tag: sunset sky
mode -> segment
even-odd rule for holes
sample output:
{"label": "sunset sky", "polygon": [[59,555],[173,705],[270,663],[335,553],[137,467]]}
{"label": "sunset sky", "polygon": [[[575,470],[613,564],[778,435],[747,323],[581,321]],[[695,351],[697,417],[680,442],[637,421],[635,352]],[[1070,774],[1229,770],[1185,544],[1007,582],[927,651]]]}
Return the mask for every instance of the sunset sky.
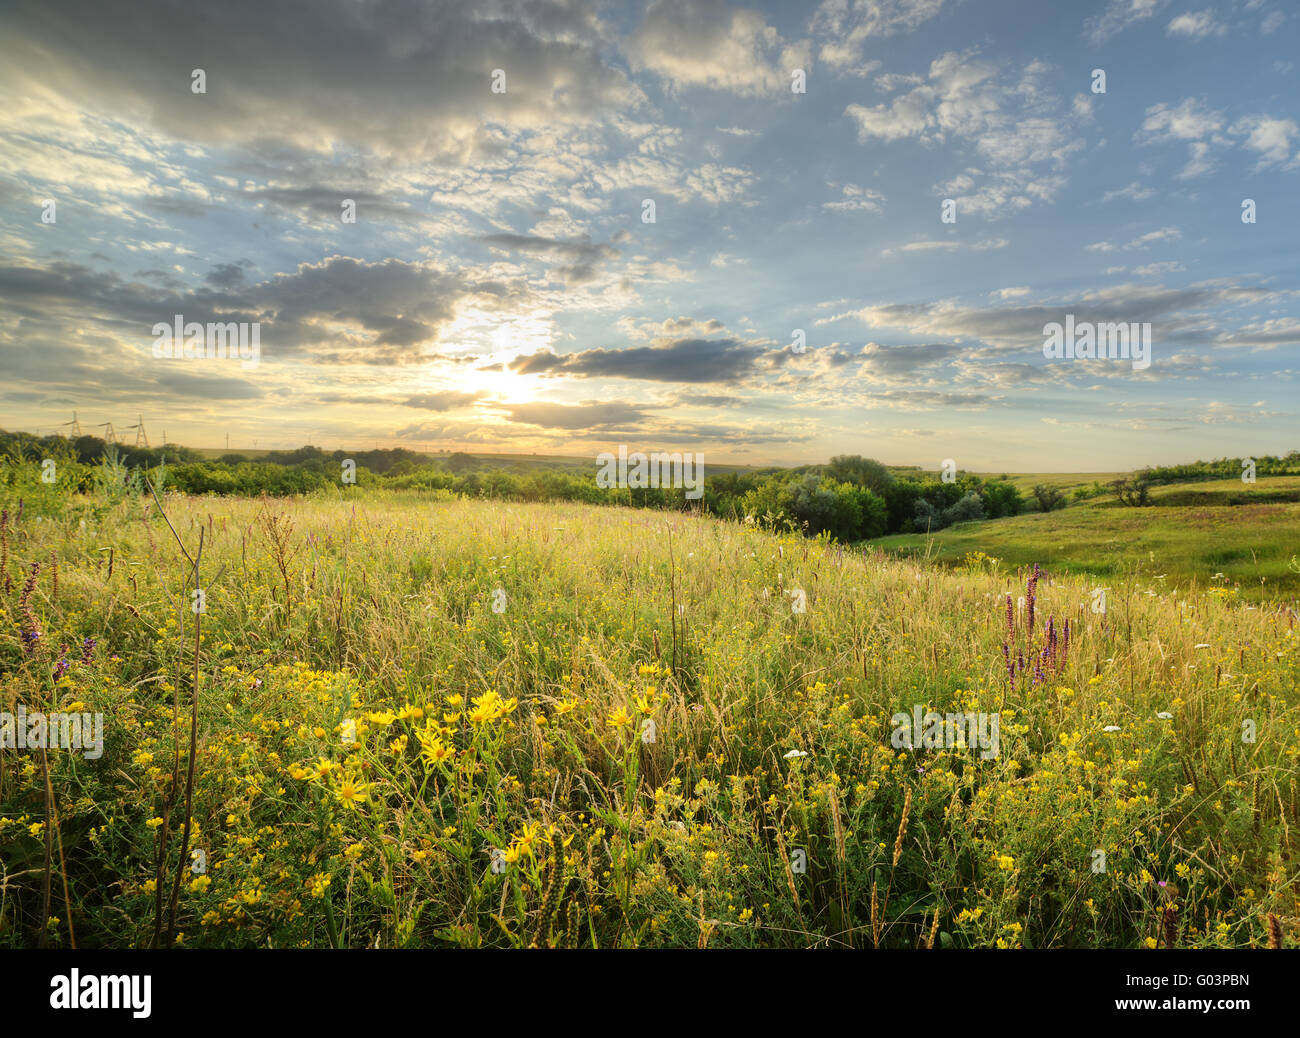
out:
{"label": "sunset sky", "polygon": [[[807,463],[849,452],[934,468],[946,457],[973,471],[1094,471],[1300,448],[1300,346],[1300,12],[1281,0],[1104,0],[1070,3],[927,0],[846,0],[742,6],[704,0],[623,4],[316,0],[296,3],[7,0],[0,9],[0,427],[51,433],[76,410],[83,428],[144,420],[152,439],[212,447],[375,446],[590,455],[616,447],[695,451],[720,464]],[[1044,323],[1077,320],[1151,323],[1153,363],[1043,358]],[[260,322],[261,364],[153,357],[153,325],[185,320]],[[343,199],[356,201],[356,223],[341,221]],[[1257,222],[1242,222],[1242,200],[1254,199]],[[205,71],[206,94],[192,91],[192,70]],[[956,222],[941,221],[942,200],[955,201]],[[1105,70],[1106,93],[1093,93],[1093,69]]]}

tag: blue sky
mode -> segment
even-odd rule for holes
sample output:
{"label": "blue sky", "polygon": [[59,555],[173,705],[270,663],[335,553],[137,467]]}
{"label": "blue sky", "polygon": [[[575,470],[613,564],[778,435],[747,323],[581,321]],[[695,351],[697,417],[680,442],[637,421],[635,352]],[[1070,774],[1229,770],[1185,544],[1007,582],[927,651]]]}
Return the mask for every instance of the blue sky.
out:
{"label": "blue sky", "polygon": [[[802,464],[846,452],[935,467],[946,457],[973,471],[1090,471],[1295,449],[1300,202],[1299,13],[1277,0],[1100,0],[1094,3],[856,0],[762,6],[691,0],[638,3],[325,3],[9,3],[0,16],[0,426],[49,432],[77,411],[83,426],[144,420],[153,437],[202,446],[382,445],[587,455],[615,447],[693,450],[716,462]],[[188,320],[259,322],[262,359],[254,370],[223,359],[156,359],[151,328],[180,312]],[[1080,321],[1151,323],[1152,364],[1043,358],[1043,325],[1070,314]],[[340,220],[343,199],[356,201],[356,223]],[[1255,201],[1256,223],[1242,223],[1242,200]],[[204,69],[206,93],[192,91],[192,70]]]}

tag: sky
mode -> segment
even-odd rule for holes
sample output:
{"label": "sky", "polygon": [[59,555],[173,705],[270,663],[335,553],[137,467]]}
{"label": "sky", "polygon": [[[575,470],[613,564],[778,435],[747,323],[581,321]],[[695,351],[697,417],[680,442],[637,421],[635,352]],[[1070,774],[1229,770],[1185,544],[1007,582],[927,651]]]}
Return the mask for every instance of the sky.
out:
{"label": "sky", "polygon": [[[846,452],[935,469],[947,458],[969,471],[1096,471],[1296,450],[1300,319],[1300,10],[1285,0],[851,0],[742,6],[714,0],[614,3],[403,0],[185,3],[154,0],[7,0],[0,8],[0,427],[53,433],[76,415],[84,432],[143,424],[151,440],[230,449],[396,447],[588,456],[616,448],[700,452],[707,463],[804,465]],[[1150,324],[1151,362],[1043,355],[1046,325]],[[185,322],[257,325],[258,360],[158,355],[155,325]]]}

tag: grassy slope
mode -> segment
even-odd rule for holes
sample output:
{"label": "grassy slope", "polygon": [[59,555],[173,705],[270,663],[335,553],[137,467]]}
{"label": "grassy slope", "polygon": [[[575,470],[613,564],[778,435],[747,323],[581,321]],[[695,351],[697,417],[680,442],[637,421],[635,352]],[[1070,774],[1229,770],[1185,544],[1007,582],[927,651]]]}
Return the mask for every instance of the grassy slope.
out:
{"label": "grassy slope", "polygon": [[[1109,498],[1077,503],[1051,514],[1031,513],[1007,519],[962,524],[931,535],[898,535],[872,541],[872,546],[905,556],[925,556],[949,563],[959,562],[968,552],[982,551],[1014,567],[1037,561],[1063,571],[1091,575],[1109,582],[1130,573],[1149,579],[1163,573],[1167,587],[1210,586],[1219,572],[1249,601],[1300,595],[1300,564],[1294,562],[1300,547],[1300,502],[1273,499],[1300,496],[1300,477],[1262,478],[1251,488],[1235,480],[1158,487],[1153,493],[1154,507],[1129,509]],[[1232,501],[1258,501],[1263,503],[1236,504]]]}
{"label": "grassy slope", "polygon": [[[1297,926],[1300,721],[1296,637],[1286,612],[1140,590],[1110,593],[1111,620],[1087,610],[1089,584],[1051,570],[1038,587],[1036,649],[1048,616],[1074,622],[1072,652],[1045,684],[1008,686],[1000,648],[1007,634],[1003,595],[1024,595],[1023,575],[915,567],[718,521],[564,504],[435,503],[416,494],[273,502],[170,498],[171,519],[192,550],[203,527],[206,578],[195,819],[210,865],[206,879],[185,872],[177,924],[188,944],[498,944],[843,945],[990,944],[1139,946],[1158,933],[1160,878],[1181,908],[1181,944],[1259,944],[1264,911]],[[73,901],[70,912],[54,876],[54,940],[74,921],[82,946],[148,943],[154,917],[155,829],[187,731],[193,619],[167,526],[130,498],[117,504],[65,502],[62,514],[9,528],[11,574],[56,551],[61,573],[57,597],[46,566],[30,600],[44,633],[35,658],[18,648],[20,582],[5,596],[0,646],[6,705],[78,702],[109,716],[102,760],[50,754]],[[44,782],[34,757],[0,755],[0,856],[8,875],[0,943],[31,945],[40,902]],[[967,748],[903,751],[890,748],[890,714],[914,707],[1002,712],[1001,754],[986,760]],[[50,684],[58,644],[100,639],[95,661]],[[513,706],[503,718],[471,721],[466,700],[493,691]],[[492,846],[512,855],[501,875],[487,868]],[[180,859],[175,808],[166,877]],[[648,711],[658,727],[653,744],[636,738]],[[344,719],[357,723],[358,747],[340,743]],[[1012,654],[1030,645],[1022,608]],[[795,850],[807,852],[807,873],[786,870]],[[1243,719],[1258,725],[1258,742],[1240,742]],[[490,609],[496,586],[508,593],[505,613]],[[805,592],[807,612],[795,613],[788,590]],[[1093,872],[1095,849],[1106,851],[1107,872]]]}

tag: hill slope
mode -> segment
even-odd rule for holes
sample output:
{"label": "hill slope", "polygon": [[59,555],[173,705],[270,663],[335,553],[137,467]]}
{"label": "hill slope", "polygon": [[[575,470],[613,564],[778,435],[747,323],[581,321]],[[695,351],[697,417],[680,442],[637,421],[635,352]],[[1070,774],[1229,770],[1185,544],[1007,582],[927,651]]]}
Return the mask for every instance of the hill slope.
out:
{"label": "hill slope", "polygon": [[[1028,594],[1023,573],[945,572],[707,519],[572,505],[507,505],[390,494],[329,500],[167,499],[170,520],[193,554],[203,536],[193,833],[181,846],[196,616],[172,535],[150,501],[74,501],[47,520],[10,523],[6,630],[0,637],[7,703],[103,712],[107,723],[101,759],[51,751],[49,767],[72,904],[54,876],[55,940],[73,923],[81,946],[150,943],[160,902],[162,942],[179,930],[189,945],[774,945],[1139,946],[1157,937],[1162,897],[1177,899],[1183,945],[1258,945],[1266,911],[1296,925],[1300,697],[1293,616],[1173,593],[1158,582],[1110,591],[1108,615],[1090,612],[1090,583],[1048,570]],[[46,836],[40,757],[19,750],[0,776],[0,853],[10,878],[0,942],[36,942]],[[983,716],[962,742],[939,726],[940,745],[899,745],[892,716],[930,710]],[[155,885],[169,892],[180,867],[175,927]],[[1009,681],[1002,645],[1027,666]],[[205,851],[206,873],[191,871],[189,849]]]}

